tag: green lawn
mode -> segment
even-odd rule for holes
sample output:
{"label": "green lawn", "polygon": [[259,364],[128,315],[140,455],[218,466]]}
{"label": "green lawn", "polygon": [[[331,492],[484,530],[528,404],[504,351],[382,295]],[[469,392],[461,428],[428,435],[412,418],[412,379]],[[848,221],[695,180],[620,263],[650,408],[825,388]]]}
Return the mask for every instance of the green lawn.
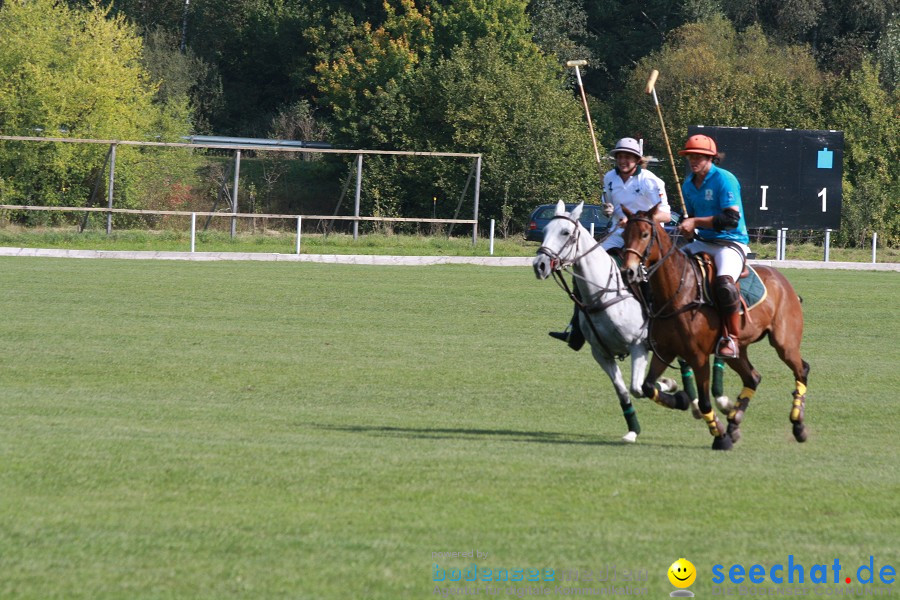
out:
{"label": "green lawn", "polygon": [[[810,441],[794,443],[788,420],[793,377],[764,342],[751,355],[764,380],[742,427],[744,437],[731,453],[713,453],[705,425],[686,414],[638,401],[643,433],[635,446],[618,443],[626,428],[610,385],[587,352],[574,353],[545,333],[566,323],[571,306],[553,282],[537,282],[529,269],[458,265],[403,267],[227,262],[217,263],[1,258],[0,271],[0,598],[432,598],[434,568],[522,568],[632,571],[655,598],[672,591],[665,573],[681,555],[697,566],[696,596],[710,598],[712,565],[785,563],[863,565],[900,567],[900,443],[897,439],[900,335],[896,304],[900,282],[896,272],[784,271],[805,300],[805,357],[812,367],[807,407]],[[487,558],[433,558],[433,552],[488,552]],[[732,375],[727,384],[732,395],[741,386]]]}
{"label": "green lawn", "polygon": [[[165,251],[188,252],[191,246],[188,220],[179,228],[174,220],[166,230],[138,230],[116,229],[108,236],[104,230],[90,229],[80,233],[76,227],[40,228],[26,228],[15,226],[0,227],[0,246],[12,247],[76,249],[116,251]],[[305,254],[348,254],[483,256],[490,255],[490,240],[481,234],[476,244],[472,245],[471,226],[455,226],[452,237],[442,235],[390,235],[382,233],[361,233],[356,240],[349,234],[333,234],[326,236],[320,233],[304,232],[301,237],[301,252]],[[228,231],[214,230],[197,232],[194,249],[199,252],[250,252],[292,254],[296,252],[296,222],[281,220],[281,228],[263,230],[260,224],[254,233],[244,221],[237,235],[233,239]],[[504,239],[497,235],[494,241],[494,256],[533,256],[539,246],[537,242],[525,241],[520,233]],[[824,261],[824,248],[811,243],[788,244],[786,258],[790,260]],[[871,248],[845,248],[831,247],[829,260],[836,262],[872,262]],[[760,243],[753,241],[750,246],[759,259],[774,259],[776,254],[775,242]],[[876,251],[877,262],[900,263],[900,248],[881,247]],[[228,225],[220,218],[219,226]]]}

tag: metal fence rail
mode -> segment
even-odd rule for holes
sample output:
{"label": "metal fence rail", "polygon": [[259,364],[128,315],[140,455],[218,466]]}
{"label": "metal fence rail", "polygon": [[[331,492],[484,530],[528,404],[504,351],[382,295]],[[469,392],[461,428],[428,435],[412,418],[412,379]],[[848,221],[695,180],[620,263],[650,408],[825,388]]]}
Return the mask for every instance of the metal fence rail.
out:
{"label": "metal fence rail", "polygon": [[[79,211],[88,212],[103,212],[107,214],[107,234],[112,232],[112,213],[139,214],[220,216],[224,214],[232,217],[232,235],[235,235],[235,226],[237,217],[272,218],[303,218],[353,221],[353,238],[358,238],[358,222],[363,221],[379,221],[459,224],[472,225],[472,238],[473,246],[477,241],[482,154],[476,153],[407,151],[318,148],[252,144],[201,142],[158,142],[127,140],[107,140],[75,138],[24,136],[0,136],[0,141],[89,144],[109,145],[109,176],[107,190],[108,206],[104,208],[92,207],[70,207],[4,206],[0,207],[21,210],[57,210],[65,212]],[[210,212],[147,211],[134,209],[117,209],[113,207],[116,149],[119,145],[129,146],[187,148],[206,148],[230,150],[234,152],[234,178],[232,191],[233,209],[232,213]],[[288,215],[271,215],[238,213],[238,190],[241,155],[242,150],[274,152],[341,154],[356,155],[356,182],[354,216]],[[387,217],[367,217],[359,215],[363,164],[363,155],[394,155],[426,157],[472,158],[474,162],[470,179],[474,172],[473,219],[442,219]]]}

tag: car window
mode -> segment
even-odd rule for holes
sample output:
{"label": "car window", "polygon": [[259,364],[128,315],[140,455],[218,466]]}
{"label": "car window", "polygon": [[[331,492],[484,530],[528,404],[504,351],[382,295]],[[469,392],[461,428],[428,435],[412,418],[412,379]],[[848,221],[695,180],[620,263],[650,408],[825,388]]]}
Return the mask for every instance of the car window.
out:
{"label": "car window", "polygon": [[543,219],[551,219],[555,214],[555,206],[549,206],[541,209],[536,216],[536,218]]}
{"label": "car window", "polygon": [[584,207],[580,221],[584,224],[589,227],[591,222],[595,222],[597,214],[595,207],[589,207]]}

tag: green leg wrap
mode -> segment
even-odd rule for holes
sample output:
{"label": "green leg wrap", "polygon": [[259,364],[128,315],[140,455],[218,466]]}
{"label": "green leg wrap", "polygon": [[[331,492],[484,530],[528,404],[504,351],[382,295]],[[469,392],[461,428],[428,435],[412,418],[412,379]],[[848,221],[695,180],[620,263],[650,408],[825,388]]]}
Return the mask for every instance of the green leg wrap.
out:
{"label": "green leg wrap", "polygon": [[713,397],[717,397],[724,396],[724,385],[725,363],[723,359],[716,357],[714,361],[712,375],[712,382],[711,389]]}
{"label": "green leg wrap", "polygon": [[679,362],[681,372],[684,391],[689,396],[691,400],[698,398],[698,394],[695,377],[692,369],[688,363],[680,359]]}
{"label": "green leg wrap", "polygon": [[638,420],[634,406],[628,406],[627,408],[623,408],[623,414],[627,423],[629,431],[632,431],[638,434],[642,431]]}

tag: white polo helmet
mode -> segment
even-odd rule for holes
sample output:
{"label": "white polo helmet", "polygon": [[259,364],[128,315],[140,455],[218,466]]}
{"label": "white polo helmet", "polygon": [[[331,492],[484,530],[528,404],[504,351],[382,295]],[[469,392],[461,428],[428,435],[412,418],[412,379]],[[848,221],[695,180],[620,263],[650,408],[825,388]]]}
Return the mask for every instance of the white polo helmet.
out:
{"label": "white polo helmet", "polygon": [[615,147],[612,152],[613,157],[619,152],[625,152],[633,154],[639,158],[643,157],[641,146],[637,140],[633,138],[621,138],[616,143]]}

